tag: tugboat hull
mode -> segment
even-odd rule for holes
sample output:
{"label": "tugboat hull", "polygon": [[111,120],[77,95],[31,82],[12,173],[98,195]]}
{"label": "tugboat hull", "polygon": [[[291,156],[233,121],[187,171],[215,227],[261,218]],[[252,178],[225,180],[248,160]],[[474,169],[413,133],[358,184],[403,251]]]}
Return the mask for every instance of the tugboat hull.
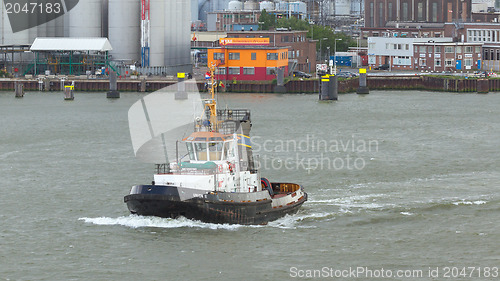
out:
{"label": "tugboat hull", "polygon": [[273,206],[272,200],[261,200],[257,201],[245,200],[247,202],[230,202],[233,200],[224,200],[217,194],[207,194],[202,198],[192,198],[187,200],[181,201],[177,187],[173,186],[145,185],[141,185],[132,187],[132,193],[124,197],[124,200],[131,213],[146,216],[155,216],[167,218],[175,218],[181,216],[192,219],[210,223],[251,225],[260,224],[266,224],[270,221],[275,220],[288,214],[294,214],[307,199],[306,193],[295,201],[284,206]]}

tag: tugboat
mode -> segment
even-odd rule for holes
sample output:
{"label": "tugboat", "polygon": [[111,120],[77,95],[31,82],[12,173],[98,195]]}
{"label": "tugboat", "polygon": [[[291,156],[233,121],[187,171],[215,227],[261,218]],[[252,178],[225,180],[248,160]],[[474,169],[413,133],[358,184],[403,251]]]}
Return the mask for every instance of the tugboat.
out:
{"label": "tugboat", "polygon": [[[159,146],[161,157],[155,157],[156,171],[151,185],[137,185],[132,187],[129,195],[124,196],[124,201],[131,213],[143,216],[154,216],[166,218],[175,218],[180,216],[209,223],[253,225],[267,223],[289,214],[295,214],[308,197],[301,185],[293,183],[272,182],[265,178],[261,178],[257,158],[253,155],[250,140],[251,118],[249,109],[217,109],[215,95],[217,84],[213,75],[215,67],[211,65],[208,86],[211,98],[202,100],[203,109],[201,117],[197,117],[187,126],[170,126],[177,128],[163,135],[153,132],[154,110],[147,111],[145,119],[149,125],[152,138],[156,136],[156,141],[149,141]],[[151,152],[155,149],[139,147],[142,143],[132,132],[137,125],[131,124],[131,113],[129,110],[129,118],[132,140],[137,157],[141,153],[152,155],[156,154]],[[166,137],[174,131],[182,131],[188,136],[175,140],[175,158],[167,152]],[[182,103],[181,99],[186,99],[186,93],[175,92],[176,102],[171,102],[177,110]],[[138,108],[147,108],[145,100],[138,102]],[[180,113],[176,112],[169,112],[178,118]],[[190,128],[191,133],[187,135],[186,128]],[[180,151],[184,146],[186,153]],[[181,92],[185,86],[179,86]]]}

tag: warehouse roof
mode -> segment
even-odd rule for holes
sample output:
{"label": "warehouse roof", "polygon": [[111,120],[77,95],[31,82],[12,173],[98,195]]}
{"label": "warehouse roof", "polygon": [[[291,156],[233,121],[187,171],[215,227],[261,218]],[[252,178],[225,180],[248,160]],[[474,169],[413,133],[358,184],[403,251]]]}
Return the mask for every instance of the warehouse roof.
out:
{"label": "warehouse roof", "polygon": [[32,51],[102,51],[112,51],[112,46],[107,38],[51,38],[45,37],[43,38],[36,38],[32,45],[30,49]]}

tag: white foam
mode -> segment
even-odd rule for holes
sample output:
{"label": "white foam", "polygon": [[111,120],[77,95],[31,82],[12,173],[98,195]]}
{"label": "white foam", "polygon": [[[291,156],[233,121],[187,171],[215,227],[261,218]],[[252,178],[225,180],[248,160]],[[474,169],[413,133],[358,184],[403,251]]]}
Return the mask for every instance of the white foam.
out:
{"label": "white foam", "polygon": [[104,217],[92,218],[79,218],[79,220],[97,225],[118,225],[133,228],[153,227],[154,228],[186,228],[188,227],[197,228],[218,229],[235,230],[243,226],[241,225],[219,224],[206,223],[199,221],[190,220],[182,217],[175,219],[152,217],[148,217],[133,215],[115,218]]}
{"label": "white foam", "polygon": [[453,204],[458,206],[459,205],[480,205],[485,204],[488,202],[481,200],[472,201],[460,200],[462,201],[454,202],[453,203]]}
{"label": "white foam", "polygon": [[269,222],[268,225],[249,225],[227,224],[220,224],[206,223],[199,221],[191,220],[181,217],[175,219],[154,217],[148,217],[133,215],[115,218],[105,217],[89,218],[87,217],[79,218],[79,220],[96,225],[113,226],[115,225],[133,228],[142,228],[146,227],[157,228],[195,228],[235,230],[246,227],[250,228],[271,227],[286,229],[305,228],[310,228],[315,226],[300,226],[299,224],[305,220],[312,219],[322,219],[334,215],[330,213],[312,213],[308,214],[300,214],[288,215],[275,221]]}
{"label": "white foam", "polygon": [[277,220],[268,223],[268,226],[286,229],[305,228],[315,228],[315,226],[309,226],[297,225],[300,223],[309,219],[325,219],[332,216],[334,214],[325,212],[323,213],[297,214],[291,215],[287,215]]}
{"label": "white foam", "polygon": [[400,212],[401,215],[410,216],[415,215],[413,213],[409,212]]}

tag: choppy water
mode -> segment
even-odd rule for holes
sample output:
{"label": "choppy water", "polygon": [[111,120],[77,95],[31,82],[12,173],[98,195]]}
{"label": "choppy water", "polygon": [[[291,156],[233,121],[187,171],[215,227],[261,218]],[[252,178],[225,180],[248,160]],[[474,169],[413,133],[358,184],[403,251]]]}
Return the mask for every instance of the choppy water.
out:
{"label": "choppy water", "polygon": [[[500,229],[498,222],[500,211],[500,95],[493,93],[487,95],[419,92],[388,92],[376,91],[365,97],[352,94],[340,96],[340,102],[319,104],[315,95],[284,95],[240,94],[222,96],[220,101],[236,107],[251,108],[254,127],[254,147],[259,148],[266,169],[262,174],[273,180],[284,180],[304,184],[310,198],[298,214],[281,219],[266,226],[215,225],[181,219],[147,218],[129,215],[123,200],[131,185],[150,182],[153,170],[151,166],[137,162],[133,156],[127,121],[127,109],[143,95],[130,93],[117,100],[107,100],[103,94],[76,94],[75,101],[65,102],[61,93],[27,93],[23,99],[15,99],[13,93],[0,93],[0,280],[285,280],[326,269],[339,270],[361,267],[372,270],[423,270],[422,280],[450,280],[443,275],[447,267],[472,268],[500,267]],[[326,279],[350,280],[353,276],[339,278],[321,271]],[[438,278],[429,277],[429,270],[439,268]],[[347,160],[356,161],[357,166],[348,167]],[[386,280],[408,280],[412,278],[380,278]],[[497,280],[482,273],[482,280]]]}

